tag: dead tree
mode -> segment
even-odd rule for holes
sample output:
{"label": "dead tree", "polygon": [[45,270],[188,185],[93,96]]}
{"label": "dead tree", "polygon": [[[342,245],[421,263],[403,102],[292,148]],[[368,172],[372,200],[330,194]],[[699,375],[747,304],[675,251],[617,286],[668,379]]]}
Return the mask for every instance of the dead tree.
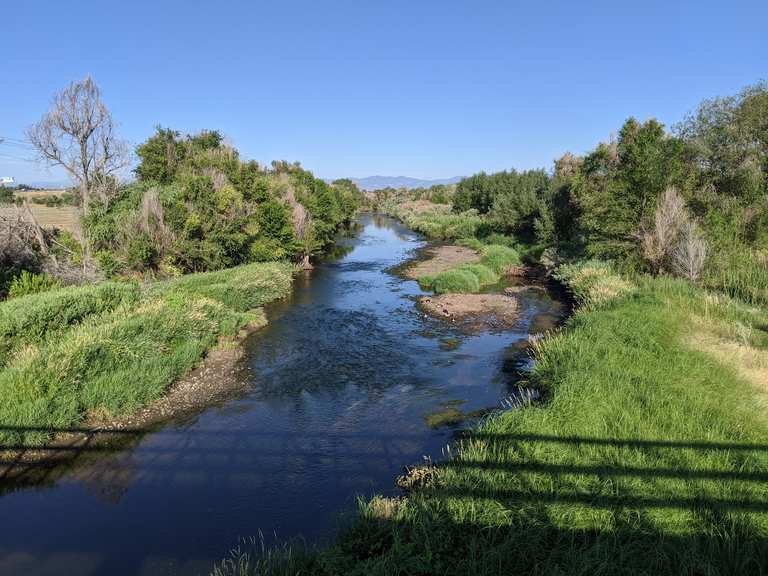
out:
{"label": "dead tree", "polygon": [[34,125],[28,129],[27,136],[41,158],[51,166],[60,166],[69,174],[78,187],[84,212],[88,211],[89,206],[95,195],[103,201],[107,200],[105,191],[110,189],[110,183],[118,171],[127,165],[128,154],[126,144],[117,138],[111,114],[102,101],[100,89],[89,76],[82,81],[73,83],[54,96],[50,110]]}

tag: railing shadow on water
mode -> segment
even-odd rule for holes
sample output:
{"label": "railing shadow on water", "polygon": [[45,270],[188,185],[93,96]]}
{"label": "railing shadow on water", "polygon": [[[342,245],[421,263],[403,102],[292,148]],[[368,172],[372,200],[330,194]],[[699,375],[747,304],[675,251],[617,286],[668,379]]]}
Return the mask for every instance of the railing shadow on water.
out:
{"label": "railing shadow on water", "polygon": [[[632,556],[663,559],[659,573],[690,572],[685,549],[725,568],[718,573],[753,573],[754,567],[768,569],[768,538],[732,515],[768,514],[768,490],[762,488],[740,497],[712,496],[703,491],[671,495],[660,493],[595,493],[541,489],[545,484],[485,484],[479,474],[472,487],[428,486],[419,489],[429,502],[468,500],[492,500],[509,510],[524,506],[526,521],[492,528],[482,523],[456,522],[446,515],[427,512],[425,530],[460,535],[456,545],[486,547],[494,554],[508,545],[503,561],[520,562],[519,569],[530,568],[524,556],[541,554],[539,564],[579,562],[578,555],[600,546],[606,562],[623,562]],[[99,485],[99,490],[110,502],[119,500],[138,474],[149,474],[149,481],[165,482],[180,475],[202,476],[202,482],[220,479],[248,482],[274,481],[282,466],[301,464],[301,460],[342,451],[348,464],[368,458],[383,459],[388,467],[408,464],[401,446],[417,436],[411,434],[321,433],[276,433],[211,429],[163,430],[164,440],[141,445],[144,472],[137,472],[132,452],[149,429],[97,430],[76,427],[51,430],[47,428],[0,426],[0,438],[27,433],[46,433],[70,438],[42,448],[0,442],[0,452],[13,456],[0,459],[0,495],[32,484],[50,483],[79,465],[90,471],[79,479]],[[438,466],[459,469],[489,470],[511,476],[532,474],[551,480],[553,486],[566,477],[624,478],[742,483],[759,486],[768,482],[768,445],[754,443],[602,438],[537,434],[489,434],[481,432],[459,433],[460,442],[478,441],[507,448],[524,443],[622,449],[647,452],[664,451],[724,452],[752,458],[750,466],[721,469],[691,466],[672,466],[673,460],[659,460],[659,466],[623,465],[616,460],[575,464],[531,460],[508,462],[469,459],[466,455],[444,459]],[[701,517],[729,518],[735,533],[720,535],[693,528],[689,535],[658,532],[643,511],[672,509],[688,510]],[[574,504],[597,510],[614,510],[616,523],[632,509],[640,514],[628,516],[634,523],[607,529],[573,529],[560,527],[547,510],[547,504],[567,505]],[[413,528],[391,518],[382,520],[393,529],[409,531]],[[558,550],[568,549],[571,557],[557,558]],[[478,574],[483,574],[483,565],[477,565]],[[446,509],[439,504],[430,509]]]}
{"label": "railing shadow on water", "polygon": [[[328,432],[296,433],[239,430],[164,428],[163,435],[141,445],[139,464],[133,451],[147,434],[158,429],[144,428],[102,430],[80,427],[57,428],[0,426],[0,438],[21,438],[31,433],[46,434],[55,439],[50,444],[38,447],[0,440],[0,493],[31,484],[45,484],[74,469],[91,466],[93,473],[105,477],[118,470],[142,471],[146,480],[167,481],[170,477],[191,473],[244,478],[266,478],[272,472],[303,464],[312,459],[324,458],[330,465],[342,468],[356,461],[361,467],[378,464],[395,470],[413,463],[413,456],[419,449],[421,435],[409,433],[370,433]],[[713,469],[664,465],[646,467],[622,464],[613,459],[609,462],[567,463],[527,460],[511,463],[462,458],[448,458],[439,465],[450,468],[488,470],[512,474],[534,473],[555,478],[574,475],[607,478],[670,479],[768,483],[768,468],[759,465]],[[533,434],[488,434],[480,432],[465,432],[457,435],[460,441],[473,440],[509,448],[518,443],[533,443],[655,451],[729,452],[768,462],[768,445],[751,443],[600,438]],[[513,491],[490,494],[483,489],[476,493],[464,490],[454,496],[472,497],[481,493],[504,500],[581,500],[595,507],[631,506],[644,507],[695,506],[706,505],[706,497],[676,502],[667,498],[643,498],[634,500],[629,496],[605,497]],[[768,501],[723,501],[711,502],[718,507],[768,511]]]}
{"label": "railing shadow on water", "polygon": [[[203,484],[233,480],[243,482],[272,482],[281,474],[305,467],[310,462],[364,476],[367,469],[378,478],[388,470],[397,470],[421,457],[423,435],[411,433],[361,433],[338,431],[299,432],[208,429],[167,426],[110,430],[97,430],[85,427],[48,428],[38,427],[0,426],[0,494],[31,486],[48,485],[65,475],[70,474],[90,485],[126,484],[140,479],[146,483],[165,483],[171,481]],[[52,440],[48,444],[40,446],[27,445],[19,440],[31,434],[43,434]],[[108,490],[113,497],[120,490]],[[16,438],[11,443],[3,439]]]}

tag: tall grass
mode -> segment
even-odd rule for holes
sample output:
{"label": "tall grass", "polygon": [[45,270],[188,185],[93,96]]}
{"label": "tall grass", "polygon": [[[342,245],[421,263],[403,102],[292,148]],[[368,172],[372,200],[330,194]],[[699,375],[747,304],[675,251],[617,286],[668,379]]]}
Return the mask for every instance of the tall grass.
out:
{"label": "tall grass", "polygon": [[291,283],[291,266],[285,263],[256,264],[154,284],[143,290],[132,284],[108,284],[85,288],[71,288],[13,300],[0,305],[0,319],[7,320],[1,341],[7,359],[0,372],[0,427],[17,427],[17,431],[0,431],[0,443],[39,445],[50,437],[49,433],[30,430],[64,428],[78,424],[94,413],[116,416],[132,413],[161,396],[172,382],[195,365],[220,338],[234,336],[245,325],[261,321],[263,316],[252,310],[265,303],[288,294]]}
{"label": "tall grass", "polygon": [[140,294],[138,286],[132,283],[114,283],[108,282],[93,286],[81,287],[70,287],[16,298],[0,304],[0,369],[4,366],[14,349],[39,343],[46,338],[54,338],[61,332],[91,316],[114,310],[123,305],[131,305],[138,301]]}
{"label": "tall grass", "polygon": [[705,285],[724,292],[734,297],[756,305],[768,305],[768,255],[751,252],[743,248],[741,249],[731,250],[719,255],[716,259],[708,268],[703,278]]}

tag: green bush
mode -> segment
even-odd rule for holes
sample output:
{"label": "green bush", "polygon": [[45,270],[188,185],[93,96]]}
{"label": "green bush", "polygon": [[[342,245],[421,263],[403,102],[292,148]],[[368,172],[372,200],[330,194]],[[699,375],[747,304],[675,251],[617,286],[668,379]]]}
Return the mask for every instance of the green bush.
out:
{"label": "green bush", "polygon": [[127,255],[127,262],[130,267],[139,271],[154,267],[158,256],[156,247],[150,238],[143,234],[133,239],[128,246]]}
{"label": "green bush", "polygon": [[481,262],[498,274],[503,274],[507,272],[510,267],[520,265],[521,259],[517,251],[511,247],[495,245],[490,245],[483,248]]}
{"label": "green bush", "polygon": [[517,243],[514,237],[512,236],[497,233],[493,233],[483,239],[483,243],[490,245],[506,246],[512,248],[516,248]]}
{"label": "green bush", "polygon": [[106,277],[112,277],[120,273],[125,269],[125,265],[113,251],[109,250],[100,250],[94,255],[100,270]]}
{"label": "green bush", "polygon": [[8,294],[8,298],[16,298],[28,295],[40,293],[55,289],[61,287],[61,283],[56,279],[51,276],[44,274],[34,274],[24,269],[20,274],[12,279],[9,285]]}

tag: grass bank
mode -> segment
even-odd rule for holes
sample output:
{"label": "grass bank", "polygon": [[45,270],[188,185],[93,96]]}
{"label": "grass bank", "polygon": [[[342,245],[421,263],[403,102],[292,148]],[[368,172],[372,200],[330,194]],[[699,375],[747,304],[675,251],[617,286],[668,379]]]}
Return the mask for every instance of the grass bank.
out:
{"label": "grass bank", "polygon": [[480,263],[463,264],[433,276],[427,275],[418,277],[419,285],[425,290],[431,290],[439,294],[448,293],[472,293],[480,291],[482,287],[497,283],[510,267],[520,265],[522,260],[516,250],[510,247],[498,245],[487,245],[478,247],[481,255]]}
{"label": "grass bank", "polygon": [[570,284],[582,306],[561,331],[536,344],[537,362],[529,382],[541,391],[545,401],[490,417],[458,443],[451,456],[436,467],[418,471],[407,498],[362,500],[359,516],[330,548],[315,553],[271,554],[258,561],[235,561],[218,567],[219,573],[320,574],[695,574],[761,574],[768,570],[768,313],[672,279],[620,279],[606,265],[590,263],[561,269],[561,279]]}
{"label": "grass bank", "polygon": [[222,339],[233,338],[246,326],[263,324],[265,320],[259,307],[290,292],[292,268],[285,262],[247,265],[211,273],[189,275],[177,279],[140,286],[129,283],[106,283],[90,287],[68,288],[22,297],[0,304],[0,425],[0,441],[3,445],[38,446],[51,439],[50,430],[76,426],[94,415],[104,419],[130,414],[163,395],[170,385],[199,362],[206,352]]}

